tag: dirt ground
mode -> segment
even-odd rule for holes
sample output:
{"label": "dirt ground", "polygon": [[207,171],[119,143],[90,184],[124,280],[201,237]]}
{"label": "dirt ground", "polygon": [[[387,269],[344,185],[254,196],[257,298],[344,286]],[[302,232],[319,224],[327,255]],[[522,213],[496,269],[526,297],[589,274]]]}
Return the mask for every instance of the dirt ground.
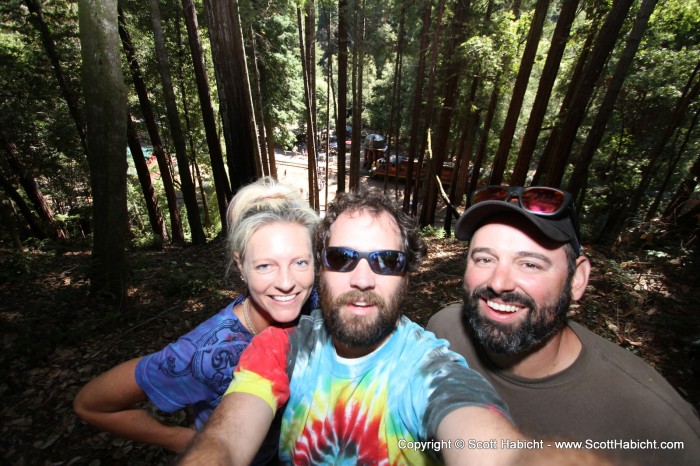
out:
{"label": "dirt ground", "polygon": [[[99,433],[76,418],[70,405],[77,391],[89,380],[119,362],[157,350],[217,312],[241,290],[241,284],[223,279],[225,267],[223,240],[216,239],[203,246],[128,251],[130,268],[128,300],[115,310],[88,297],[89,245],[29,250],[22,253],[0,248],[0,367],[4,376],[0,383],[0,464],[25,465],[169,465],[175,457],[164,450]],[[700,408],[700,359],[690,343],[700,338],[698,277],[688,272],[684,257],[661,257],[587,249],[593,265],[592,279],[584,299],[572,308],[572,318],[640,356],[660,371],[684,397]],[[458,301],[466,251],[464,244],[453,239],[428,237],[429,255],[413,278],[404,305],[406,315],[424,325],[431,315],[450,302]],[[154,413],[168,422],[185,423],[183,414]],[[294,167],[288,165],[287,176]]]}

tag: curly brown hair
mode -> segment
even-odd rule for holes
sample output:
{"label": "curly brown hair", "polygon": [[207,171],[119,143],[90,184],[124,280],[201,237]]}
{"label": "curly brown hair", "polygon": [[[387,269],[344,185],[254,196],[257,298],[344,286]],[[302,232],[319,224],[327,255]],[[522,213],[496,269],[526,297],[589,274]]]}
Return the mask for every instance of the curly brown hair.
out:
{"label": "curly brown hair", "polygon": [[328,205],[325,216],[319,224],[316,231],[316,245],[315,252],[317,256],[317,263],[321,265],[320,255],[329,242],[330,228],[340,215],[346,212],[353,213],[363,211],[375,216],[385,212],[393,217],[400,231],[402,243],[401,250],[407,254],[407,271],[415,271],[427,252],[427,247],[421,238],[415,221],[401,210],[393,200],[381,191],[363,186],[357,190],[346,193],[339,193],[334,201]]}

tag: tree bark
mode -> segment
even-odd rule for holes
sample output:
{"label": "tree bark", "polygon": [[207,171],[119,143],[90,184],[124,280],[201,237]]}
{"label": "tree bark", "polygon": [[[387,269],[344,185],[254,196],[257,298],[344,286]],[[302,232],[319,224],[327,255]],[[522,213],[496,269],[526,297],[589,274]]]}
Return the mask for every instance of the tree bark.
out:
{"label": "tree bark", "polygon": [[499,185],[503,181],[503,176],[520,112],[542,32],[544,21],[546,17],[549,4],[549,0],[538,0],[535,9],[517,76],[513,88],[513,92],[505,122],[501,134],[497,151],[495,155],[489,184]]}
{"label": "tree bark", "polygon": [[223,132],[227,150],[227,161],[232,192],[256,179],[255,161],[257,145],[251,112],[244,82],[247,78],[245,52],[242,45],[238,6],[237,1],[217,0],[204,0],[207,16],[212,52],[220,102],[220,111],[223,122]]}
{"label": "tree bark", "polygon": [[353,90],[352,137],[349,186],[351,190],[359,188],[359,183],[361,152],[361,133],[362,127],[361,118],[363,107],[363,81],[364,61],[365,17],[365,0],[361,0],[358,7],[356,3],[354,19],[356,35],[353,50]]}
{"label": "tree bark", "polygon": [[249,37],[251,60],[251,70],[253,74],[251,86],[253,106],[256,122],[260,122],[257,126],[258,130],[258,138],[260,150],[262,173],[265,176],[269,176],[271,172],[268,157],[269,152],[267,148],[266,128],[263,122],[265,121],[263,105],[263,99],[260,86],[260,78],[257,59],[257,51],[255,37],[255,32],[251,24],[247,29]]}
{"label": "tree bark", "polygon": [[133,83],[138,97],[141,110],[153,149],[153,153],[157,161],[169,212],[172,241],[176,243],[184,242],[184,236],[175,187],[169,161],[163,147],[158,125],[155,119],[148,93],[132,43],[130,36],[126,28],[125,17],[120,7],[119,9],[119,32],[124,52],[130,67]]}
{"label": "tree bark", "polygon": [[[435,212],[437,201],[439,180],[448,147],[453,110],[459,93],[458,87],[461,71],[465,66],[464,61],[459,54],[453,54],[445,66],[445,74],[447,78],[443,88],[442,105],[440,109],[436,143],[432,163],[433,168],[432,172],[438,175],[435,177],[429,176],[427,195],[423,205],[420,223],[422,225],[433,225],[435,220]],[[466,39],[466,25],[470,11],[470,0],[459,0],[455,5],[455,10],[452,25],[452,32],[447,50],[456,50],[461,43]]]}
{"label": "tree bark", "polygon": [[593,3],[591,7],[593,10],[591,14],[593,18],[585,41],[581,48],[576,64],[570,76],[566,93],[563,99],[557,116],[555,120],[555,125],[552,129],[546,143],[538,162],[536,171],[533,177],[532,184],[540,184],[546,175],[548,167],[557,143],[560,128],[575,95],[579,84],[583,76],[583,71],[586,65],[598,30],[598,26],[606,14],[607,3]]}
{"label": "tree bark", "polygon": [[[684,153],[693,132],[698,122],[700,115],[700,106],[696,111],[688,128],[686,131],[685,137],[681,146],[677,151],[672,161],[668,165],[664,179],[657,191],[657,194],[652,204],[648,210],[645,217],[645,221],[649,222],[654,216],[668,187],[669,182]],[[677,136],[681,133],[677,131]]]}
{"label": "tree bark", "polygon": [[15,144],[8,140],[4,134],[0,133],[0,139],[2,139],[9,165],[14,172],[27,197],[33,205],[41,220],[46,226],[50,226],[53,231],[54,238],[59,239],[66,239],[66,234],[55,221],[53,212],[51,208],[42,193],[37,182],[26,170],[17,157]]}
{"label": "tree bark", "polygon": [[539,82],[536,95],[515,165],[510,180],[510,184],[516,186],[526,185],[527,175],[532,157],[534,153],[551,94],[557,75],[573,22],[576,16],[579,0],[565,0],[562,5],[552,38],[551,43]]}
{"label": "tree bark", "polygon": [[135,166],[147,209],[151,229],[155,236],[162,242],[167,239],[167,233],[163,217],[159,207],[157,199],[148,168],[135,127],[130,117],[128,117],[127,126],[127,136],[128,144]]}
{"label": "tree bark", "polygon": [[126,93],[120,63],[117,9],[117,0],[79,0],[79,19],[82,65],[82,77],[87,113],[87,135],[88,159],[93,200],[93,239],[91,279],[91,289],[94,294],[111,299],[118,304],[126,295],[126,257],[125,250],[127,238],[126,157]]}
{"label": "tree bark", "polygon": [[338,0],[338,108],[336,124],[337,150],[337,165],[338,169],[337,178],[337,192],[345,192],[346,170],[346,157],[347,123],[346,119],[347,115],[347,83],[348,61],[348,30],[347,25],[348,7],[347,0]]}
{"label": "tree bark", "polygon": [[193,69],[195,74],[197,87],[207,144],[209,152],[217,199],[217,203],[223,231],[226,231],[226,211],[228,203],[232,197],[231,188],[226,174],[224,160],[220,141],[216,126],[216,119],[212,105],[209,85],[202,48],[196,10],[192,0],[182,0],[182,4],[188,35],[189,46],[192,54]]}
{"label": "tree bark", "polygon": [[609,56],[613,49],[617,38],[633,0],[619,0],[614,3],[601,28],[583,72],[582,78],[561,126],[557,134],[557,140],[545,181],[545,185],[556,187],[560,186],[577,131],[585,115],[587,107],[594,89],[595,82],[599,77]]}
{"label": "tree bark", "polygon": [[29,10],[33,14],[29,17],[39,32],[44,48],[50,61],[60,89],[67,104],[69,112],[72,118],[81,142],[84,152],[87,154],[85,121],[81,111],[78,96],[70,88],[63,71],[53,38],[44,18],[43,12],[40,0],[24,0]]}
{"label": "tree bark", "polygon": [[165,42],[162,30],[158,0],[149,0],[152,27],[154,32],[156,53],[164,94],[168,120],[175,148],[182,194],[185,205],[193,244],[206,244],[206,237],[203,230],[194,185],[189,167],[189,161],[187,155],[186,143],[176,103]]}
{"label": "tree bark", "polygon": [[615,102],[618,96],[638,48],[642,37],[647,28],[648,22],[658,0],[643,0],[637,15],[632,29],[627,38],[626,45],[619,58],[612,78],[604,96],[601,104],[596,113],[596,117],[584,143],[576,158],[576,164],[566,189],[576,198],[585,182],[589,167],[595,152],[601,141],[608,121],[613,111]]}
{"label": "tree bark", "polygon": [[417,210],[420,197],[424,158],[426,150],[427,140],[427,134],[432,126],[433,112],[435,104],[435,98],[437,74],[437,68],[439,53],[439,45],[442,35],[443,23],[442,19],[445,8],[445,0],[439,0],[431,46],[431,56],[429,64],[429,75],[425,110],[424,115],[425,120],[422,126],[424,135],[421,136],[418,153],[418,166],[416,179],[414,181],[412,203],[411,208],[413,216],[417,216]]}
{"label": "tree bark", "polygon": [[411,126],[409,138],[407,169],[404,192],[403,211],[408,214],[411,202],[412,195],[414,163],[419,143],[420,125],[421,116],[424,110],[423,95],[423,89],[425,78],[426,59],[430,38],[430,33],[432,6],[432,0],[424,0],[423,4],[422,25],[420,36],[420,42],[418,64],[416,75],[415,93],[413,103]]}
{"label": "tree bark", "polygon": [[39,239],[45,239],[47,236],[41,223],[37,217],[33,213],[21,195],[17,191],[7,177],[0,171],[0,184],[10,199],[14,202],[27,223],[33,235]]}
{"label": "tree bark", "polygon": [[312,208],[319,212],[318,199],[318,189],[316,159],[316,142],[313,112],[310,88],[311,85],[308,67],[308,61],[306,57],[307,48],[304,41],[304,28],[302,20],[302,12],[301,8],[297,8],[297,16],[299,35],[299,40],[302,68],[304,83],[304,95],[306,111],[307,145],[309,203]]}

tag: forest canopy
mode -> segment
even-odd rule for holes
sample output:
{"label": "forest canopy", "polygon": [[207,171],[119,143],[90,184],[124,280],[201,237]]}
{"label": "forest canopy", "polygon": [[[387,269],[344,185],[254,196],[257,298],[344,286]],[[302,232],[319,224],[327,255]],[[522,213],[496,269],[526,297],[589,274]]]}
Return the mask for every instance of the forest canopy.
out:
{"label": "forest canopy", "polygon": [[[223,231],[226,203],[241,185],[264,175],[279,176],[278,159],[286,151],[303,154],[307,180],[303,188],[312,206],[321,212],[329,194],[355,188],[369,176],[372,162],[394,160],[407,165],[405,179],[383,183],[422,225],[445,229],[446,234],[473,190],[484,184],[543,185],[567,188],[576,198],[585,242],[609,246],[630,239],[649,245],[664,235],[674,235],[676,245],[691,253],[697,250],[700,164],[697,122],[700,111],[700,6],[696,0],[538,1],[377,2],[372,0],[306,3],[239,1],[71,1],[11,0],[0,6],[1,169],[2,243],[19,249],[43,241],[92,242],[94,291],[115,298],[123,294],[124,249],[130,245],[204,243]],[[385,143],[380,153],[364,138],[377,133]]]}

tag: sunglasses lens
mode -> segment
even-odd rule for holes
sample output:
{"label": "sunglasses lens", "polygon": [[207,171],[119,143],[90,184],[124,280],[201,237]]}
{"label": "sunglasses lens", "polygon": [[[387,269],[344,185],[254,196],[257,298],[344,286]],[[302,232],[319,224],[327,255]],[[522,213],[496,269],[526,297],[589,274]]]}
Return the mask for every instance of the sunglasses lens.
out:
{"label": "sunglasses lens", "polygon": [[388,250],[372,252],[369,256],[371,269],[376,273],[383,275],[399,275],[405,270],[406,264],[406,254],[400,251]]}
{"label": "sunglasses lens", "polygon": [[338,247],[329,247],[324,250],[323,257],[325,266],[332,271],[343,272],[351,271],[357,265],[359,254],[355,251],[350,249]]}
{"label": "sunglasses lens", "polygon": [[507,188],[503,188],[498,186],[488,186],[474,192],[473,197],[473,205],[480,202],[497,200],[498,201],[507,201],[511,192]]}
{"label": "sunglasses lens", "polygon": [[561,191],[549,188],[527,188],[522,191],[521,198],[522,207],[534,213],[552,214],[558,211],[564,206],[565,200],[565,194]]}

